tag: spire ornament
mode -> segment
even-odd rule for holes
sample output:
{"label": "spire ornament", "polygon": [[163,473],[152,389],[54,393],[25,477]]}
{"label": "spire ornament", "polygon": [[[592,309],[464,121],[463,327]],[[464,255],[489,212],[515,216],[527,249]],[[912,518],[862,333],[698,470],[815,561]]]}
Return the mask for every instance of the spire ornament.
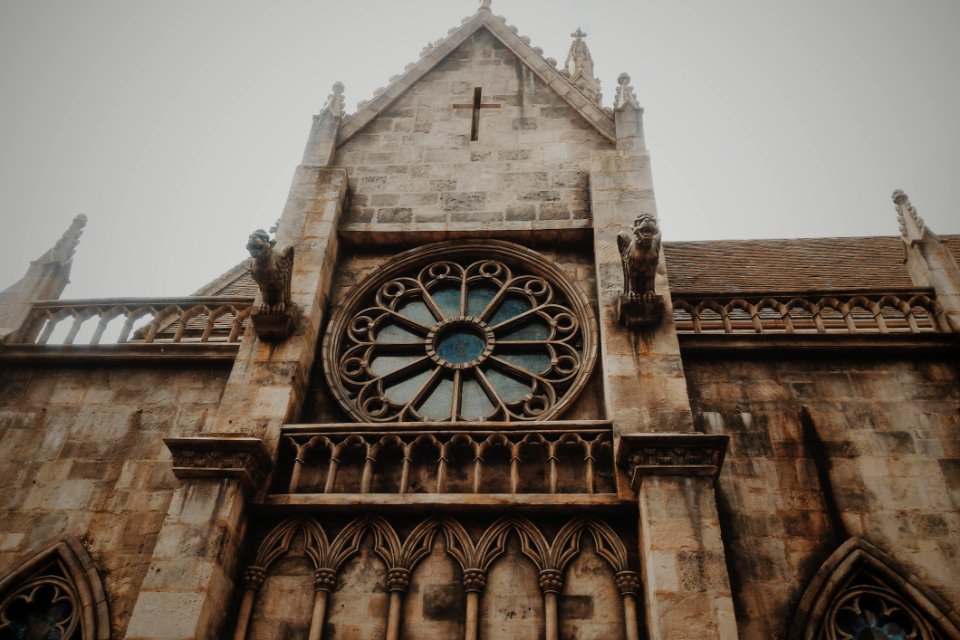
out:
{"label": "spire ornament", "polygon": [[492,11],[491,6],[492,0],[480,0],[480,5],[479,10],[482,11],[488,11],[488,12]]}
{"label": "spire ornament", "polygon": [[925,223],[911,203],[906,193],[899,189],[893,192],[892,199],[897,208],[898,221],[901,235],[905,242],[909,244],[913,244],[921,242],[926,232]]}
{"label": "spire ornament", "polygon": [[618,77],[618,86],[616,96],[614,102],[614,108],[619,111],[629,107],[639,110],[641,109],[633,88],[631,85],[631,77],[626,73],[621,73]]}
{"label": "spire ornament", "polygon": [[71,260],[88,220],[86,215],[80,213],[73,220],[70,226],[64,233],[52,249],[51,249],[42,256],[36,262],[40,264],[59,264],[64,265]]}
{"label": "spire ornament", "polygon": [[332,93],[328,95],[327,100],[321,112],[327,111],[335,118],[340,118],[344,115],[345,109],[345,98],[343,94],[346,86],[341,82],[337,80],[332,87]]}
{"label": "spire ornament", "polygon": [[573,85],[577,87],[582,93],[599,105],[602,101],[600,80],[594,77],[594,62],[584,39],[588,35],[579,28],[570,36],[575,39],[572,44],[565,63],[564,75],[568,77]]}

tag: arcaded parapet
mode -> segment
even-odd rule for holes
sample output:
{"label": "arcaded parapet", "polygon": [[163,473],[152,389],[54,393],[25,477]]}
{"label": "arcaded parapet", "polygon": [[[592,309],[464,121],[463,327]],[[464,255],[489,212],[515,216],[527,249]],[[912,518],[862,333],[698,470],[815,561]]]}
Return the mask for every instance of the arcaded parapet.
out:
{"label": "arcaded parapet", "polygon": [[[101,576],[109,607],[112,637],[122,638],[177,482],[172,473],[169,455],[161,439],[168,436],[193,434],[216,413],[228,370],[181,364],[177,371],[158,371],[155,367],[109,365],[94,369],[86,367],[19,365],[6,361],[0,376],[0,574],[36,555],[46,545],[70,535],[81,541],[93,560],[93,568]],[[191,550],[188,545],[180,548],[185,562],[190,562]]]}

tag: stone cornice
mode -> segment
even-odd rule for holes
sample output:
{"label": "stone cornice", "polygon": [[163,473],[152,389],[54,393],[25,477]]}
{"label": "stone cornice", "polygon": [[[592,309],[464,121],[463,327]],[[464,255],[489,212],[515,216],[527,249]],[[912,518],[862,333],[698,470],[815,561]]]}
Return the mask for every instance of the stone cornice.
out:
{"label": "stone cornice", "polygon": [[628,473],[632,486],[636,487],[638,479],[646,475],[697,476],[717,477],[721,468],[729,437],[725,435],[712,435],[696,433],[678,434],[630,434],[621,436],[617,454],[617,465]]}
{"label": "stone cornice", "polygon": [[237,478],[246,491],[255,489],[272,467],[272,461],[262,441],[258,438],[230,436],[204,436],[198,437],[164,438],[164,442],[171,452],[174,475],[181,480]]}

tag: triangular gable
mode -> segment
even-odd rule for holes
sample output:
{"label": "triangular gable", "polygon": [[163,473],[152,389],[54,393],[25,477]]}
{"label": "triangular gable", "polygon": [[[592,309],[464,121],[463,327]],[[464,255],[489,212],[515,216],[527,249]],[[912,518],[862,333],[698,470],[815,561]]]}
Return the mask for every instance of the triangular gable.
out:
{"label": "triangular gable", "polygon": [[342,146],[382,113],[408,90],[480,29],[486,29],[508,49],[548,87],[554,92],[601,134],[611,142],[616,142],[615,126],[612,115],[586,97],[564,76],[499,18],[494,16],[489,10],[482,9],[426,54],[415,64],[351,116],[343,121],[339,129],[337,147]]}

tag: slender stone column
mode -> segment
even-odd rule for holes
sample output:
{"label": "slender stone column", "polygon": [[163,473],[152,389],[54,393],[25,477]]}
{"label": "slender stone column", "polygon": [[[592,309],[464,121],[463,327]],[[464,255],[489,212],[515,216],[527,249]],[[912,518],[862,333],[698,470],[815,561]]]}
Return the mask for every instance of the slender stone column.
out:
{"label": "slender stone column", "polygon": [[248,630],[252,617],[253,607],[257,593],[265,578],[265,572],[263,568],[255,566],[249,566],[244,573],[244,591],[237,619],[234,636],[234,640],[246,640]]}
{"label": "slender stone column", "polygon": [[540,577],[539,581],[541,590],[543,592],[545,617],[545,640],[558,640],[559,636],[558,629],[559,627],[557,602],[560,590],[562,589],[563,581],[562,574],[556,570],[549,569],[540,572]]}
{"label": "slender stone column", "polygon": [[315,597],[308,640],[322,640],[323,630],[329,594],[334,589],[336,582],[336,572],[331,569],[322,568],[315,571],[315,579],[314,583],[315,591]]}
{"label": "slender stone column", "polygon": [[478,640],[479,636],[479,600],[482,592],[486,585],[486,573],[480,569],[472,568],[464,570],[463,579],[463,583],[466,594],[465,631],[465,640]]}
{"label": "slender stone column", "polygon": [[637,594],[640,593],[641,585],[640,577],[634,571],[624,571],[616,575],[616,584],[620,592],[623,601],[625,628],[625,640],[639,640],[639,625],[637,616],[636,601]]}
{"label": "slender stone column", "polygon": [[402,597],[409,585],[410,575],[409,570],[402,568],[393,568],[388,571],[387,583],[390,592],[389,599],[388,617],[386,635],[386,640],[399,640],[402,602]]}

